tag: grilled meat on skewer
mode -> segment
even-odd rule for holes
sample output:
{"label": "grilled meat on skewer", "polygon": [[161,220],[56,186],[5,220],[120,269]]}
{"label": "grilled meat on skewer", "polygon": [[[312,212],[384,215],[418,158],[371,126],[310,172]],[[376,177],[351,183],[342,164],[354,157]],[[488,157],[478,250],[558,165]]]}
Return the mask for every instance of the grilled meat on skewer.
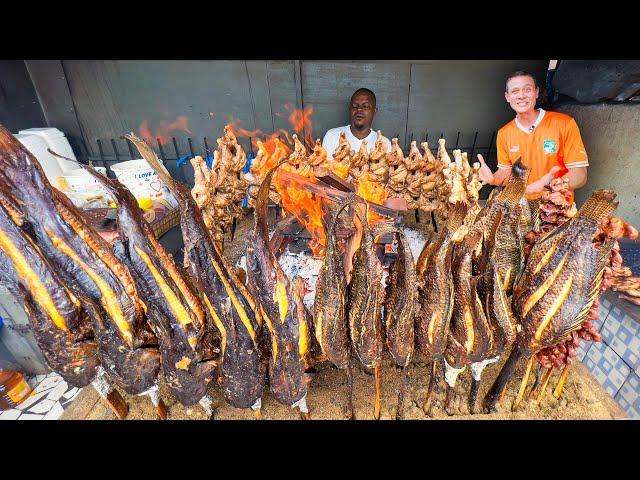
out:
{"label": "grilled meat on skewer", "polygon": [[99,365],[96,345],[91,328],[90,321],[82,311],[80,304],[33,242],[12,220],[4,208],[0,207],[0,281],[22,304],[39,347],[50,367],[72,385],[81,388],[87,385],[93,378]]}
{"label": "grilled meat on skewer", "polygon": [[312,326],[307,323],[307,318],[302,300],[303,290],[299,284],[294,288],[284,272],[269,245],[267,218],[268,196],[272,178],[278,167],[284,162],[280,163],[267,173],[261,185],[256,199],[255,226],[246,243],[247,277],[249,287],[259,304],[270,343],[270,355],[268,372],[271,392],[279,402],[288,406],[298,406],[304,419],[309,417],[306,403],[307,386],[310,377],[304,371],[310,366],[309,357],[310,333]]}
{"label": "grilled meat on skewer", "polygon": [[424,413],[430,415],[433,391],[439,383],[439,367],[444,354],[449,326],[453,308],[453,283],[451,269],[451,256],[452,244],[461,241],[467,228],[462,225],[468,209],[462,204],[458,204],[456,208],[452,211],[443,230],[435,236],[434,241],[425,245],[418,259],[416,266],[416,272],[418,280],[418,299],[420,307],[418,314],[415,318],[415,326],[416,346],[427,362],[431,363],[431,374],[427,394],[423,407]]}
{"label": "grilled meat on skewer", "polygon": [[256,303],[236,274],[215,245],[206,228],[200,211],[187,187],[172,178],[149,146],[133,134],[125,136],[134,143],[140,152],[178,201],[180,209],[180,219],[184,242],[184,261],[188,276],[195,287],[209,319],[217,328],[221,337],[221,351],[219,369],[219,382],[222,387],[225,399],[229,404],[237,408],[248,408],[253,406],[258,410],[266,376],[266,367],[261,360],[258,344],[258,337],[261,324],[261,317]]}
{"label": "grilled meat on skewer", "polygon": [[339,216],[343,209],[355,202],[352,197],[339,205],[338,209],[332,216],[325,228],[327,236],[327,243],[324,260],[318,275],[314,305],[314,321],[315,335],[323,353],[330,362],[339,368],[347,370],[348,386],[348,400],[344,415],[349,419],[353,419],[353,376],[351,368],[351,345],[347,321],[347,283],[345,275],[343,255],[339,249],[335,229]]}
{"label": "grilled meat on skewer", "polygon": [[85,304],[94,302],[100,307],[93,319],[93,327],[98,348],[98,354],[108,376],[129,394],[140,394],[153,386],[160,366],[157,342],[144,317],[143,306],[130,273],[124,264],[115,257],[107,243],[86,222],[80,213],[66,196],[51,186],[37,161],[4,127],[0,126],[0,185],[20,206],[26,221],[32,226],[36,243],[43,254],[70,287],[78,289],[87,299]]}
{"label": "grilled meat on skewer", "polygon": [[544,237],[533,247],[522,277],[514,289],[513,300],[513,311],[523,327],[510,356],[485,400],[485,406],[492,410],[521,358],[528,359],[528,365],[515,406],[519,403],[523,396],[534,354],[541,349],[557,343],[579,328],[599,294],[605,262],[613,246],[613,240],[598,247],[594,246],[593,239],[602,219],[616,208],[615,193],[607,190],[597,190],[589,197],[576,216]]}
{"label": "grilled meat on skewer", "polygon": [[131,271],[138,288],[144,295],[147,306],[147,318],[154,328],[160,345],[162,366],[167,386],[180,403],[189,407],[202,399],[215,372],[216,362],[212,361],[213,352],[210,335],[205,320],[205,312],[189,281],[170,256],[157,240],[150,226],[144,218],[134,196],[121,184],[98,173],[91,167],[86,167],[87,171],[107,189],[118,204],[118,219],[119,241],[116,248],[118,255]]}

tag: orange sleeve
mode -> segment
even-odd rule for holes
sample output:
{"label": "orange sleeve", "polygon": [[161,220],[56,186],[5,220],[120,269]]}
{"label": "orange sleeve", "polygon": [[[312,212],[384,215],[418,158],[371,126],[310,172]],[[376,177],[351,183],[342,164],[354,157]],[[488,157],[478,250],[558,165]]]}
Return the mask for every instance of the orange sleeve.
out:
{"label": "orange sleeve", "polygon": [[585,167],[589,165],[586,151],[575,119],[571,118],[567,125],[564,142],[563,153],[564,163],[567,168],[575,167]]}
{"label": "orange sleeve", "polygon": [[501,128],[498,132],[496,141],[497,151],[497,158],[498,168],[511,168],[511,163],[509,159],[508,150],[508,146],[506,141],[505,134]]}

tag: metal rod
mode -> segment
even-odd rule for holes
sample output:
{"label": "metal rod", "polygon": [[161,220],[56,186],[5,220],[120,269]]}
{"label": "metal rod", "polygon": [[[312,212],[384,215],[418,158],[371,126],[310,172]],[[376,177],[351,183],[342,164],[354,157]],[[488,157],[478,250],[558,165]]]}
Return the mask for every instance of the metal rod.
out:
{"label": "metal rod", "polygon": [[458,131],[457,134],[456,143],[454,148],[457,149],[459,144],[460,136],[460,131]]}
{"label": "metal rod", "polygon": [[179,151],[175,137],[172,137],[172,140],[174,148],[176,154],[176,158],[180,158],[180,154]]}
{"label": "metal rod", "polygon": [[204,139],[205,151],[205,156],[209,154],[209,147],[207,138],[205,135]]}
{"label": "metal rod", "polygon": [[131,159],[133,159],[135,158],[134,153],[133,146],[132,142],[128,139],[125,139],[126,144],[127,144]]}
{"label": "metal rod", "polygon": [[194,153],[192,142],[192,140],[189,136],[188,141],[188,143],[190,152],[192,159],[195,156]]}
{"label": "metal rod", "polygon": [[165,156],[163,148],[161,143],[160,138],[156,138],[157,144],[159,148],[160,153],[160,157],[163,161],[165,160]]}
{"label": "metal rod", "polygon": [[489,159],[491,149],[494,139],[496,132],[497,131],[493,131],[489,145],[487,151],[487,162]]}
{"label": "metal rod", "polygon": [[116,162],[118,162],[120,161],[119,152],[118,152],[115,140],[112,137],[111,142],[116,158]]}
{"label": "metal rod", "polygon": [[249,140],[249,149],[251,154],[253,154],[252,143],[252,138],[250,135]]}
{"label": "metal rod", "polygon": [[96,142],[98,146],[99,151],[101,160],[106,167],[106,164],[103,149],[102,144],[100,139],[97,139]]}
{"label": "metal rod", "polygon": [[426,131],[425,136],[425,142],[428,142],[428,131]]}
{"label": "metal rod", "polygon": [[474,135],[473,146],[472,144],[471,150],[470,159],[473,163],[473,155],[475,150],[476,140],[477,142],[478,131],[476,131]]}

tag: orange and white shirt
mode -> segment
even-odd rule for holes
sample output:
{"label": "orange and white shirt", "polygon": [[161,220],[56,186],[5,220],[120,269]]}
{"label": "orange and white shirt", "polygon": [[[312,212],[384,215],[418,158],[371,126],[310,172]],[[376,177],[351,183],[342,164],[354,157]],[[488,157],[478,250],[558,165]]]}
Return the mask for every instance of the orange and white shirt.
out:
{"label": "orange and white shirt", "polygon": [[[540,108],[537,119],[531,127],[524,127],[516,118],[502,127],[497,133],[497,156],[499,168],[509,168],[520,157],[522,163],[530,168],[528,183],[532,183],[548,173],[551,168],[557,165],[563,167],[556,177],[564,176],[570,168],[585,167],[589,165],[586,151],[577,124],[573,118],[563,113],[546,111]],[[540,194],[526,195],[530,199],[540,198]]]}

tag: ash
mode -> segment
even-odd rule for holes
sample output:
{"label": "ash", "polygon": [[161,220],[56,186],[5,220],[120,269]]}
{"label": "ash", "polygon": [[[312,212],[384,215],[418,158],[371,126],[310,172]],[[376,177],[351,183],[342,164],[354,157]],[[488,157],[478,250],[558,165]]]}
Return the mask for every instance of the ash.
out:
{"label": "ash", "polygon": [[420,254],[426,243],[426,237],[422,232],[405,227],[404,232],[408,243],[411,250],[414,261],[418,261],[417,260]]}
{"label": "ash", "polygon": [[316,283],[320,269],[322,265],[322,260],[314,258],[310,255],[303,253],[291,253],[288,246],[280,257],[279,262],[283,270],[290,280],[293,281],[298,277],[303,277],[305,285],[305,293],[303,301],[308,310],[312,312],[315,298]]}

